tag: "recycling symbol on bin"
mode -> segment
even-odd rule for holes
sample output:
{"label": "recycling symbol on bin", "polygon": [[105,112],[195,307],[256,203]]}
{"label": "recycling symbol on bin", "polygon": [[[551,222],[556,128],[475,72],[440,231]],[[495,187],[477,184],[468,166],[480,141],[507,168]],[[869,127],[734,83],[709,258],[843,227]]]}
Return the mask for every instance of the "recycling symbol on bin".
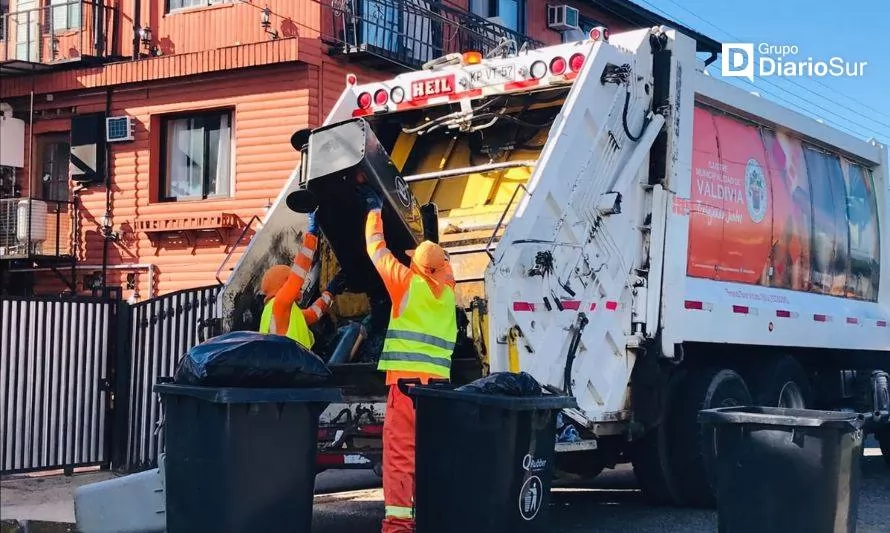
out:
{"label": "recycling symbol on bin", "polygon": [[527,521],[533,520],[538,513],[542,505],[544,496],[543,484],[540,478],[536,476],[530,476],[524,483],[520,491],[519,502],[519,508],[522,518]]}
{"label": "recycling symbol on bin", "polygon": [[397,195],[400,201],[404,207],[409,208],[411,205],[411,197],[409,187],[408,185],[401,176],[396,176],[395,181],[395,187]]}

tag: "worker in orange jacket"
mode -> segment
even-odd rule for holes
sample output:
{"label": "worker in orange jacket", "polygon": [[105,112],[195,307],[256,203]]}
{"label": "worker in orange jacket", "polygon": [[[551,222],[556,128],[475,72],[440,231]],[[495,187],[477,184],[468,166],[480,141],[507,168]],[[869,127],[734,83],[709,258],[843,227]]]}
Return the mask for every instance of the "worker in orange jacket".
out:
{"label": "worker in orange jacket", "polygon": [[340,272],[336,274],[320,297],[307,309],[299,309],[296,303],[300,296],[304,281],[311,267],[318,242],[318,230],[315,219],[315,213],[310,213],[308,230],[304,235],[300,249],[296,255],[292,266],[282,265],[274,265],[266,271],[261,282],[261,290],[266,299],[260,323],[260,333],[273,333],[289,337],[307,348],[311,349],[314,343],[314,336],[309,327],[319,320],[328,309],[334,295],[342,293],[346,289],[345,279]]}
{"label": "worker in orange jacket", "polygon": [[456,308],[454,290],[455,283],[447,252],[437,244],[426,240],[408,254],[411,258],[410,268],[399,262],[387,247],[384,237],[380,198],[373,189],[365,185],[361,189],[368,211],[365,230],[367,251],[384,283],[392,303],[391,315],[378,369],[386,372],[386,383],[389,389],[383,433],[383,481],[385,508],[382,533],[400,533],[414,531],[414,523],[415,417],[412,401],[398,389],[398,380],[416,378],[426,384],[431,378],[446,379],[450,377],[451,360],[457,336]]}

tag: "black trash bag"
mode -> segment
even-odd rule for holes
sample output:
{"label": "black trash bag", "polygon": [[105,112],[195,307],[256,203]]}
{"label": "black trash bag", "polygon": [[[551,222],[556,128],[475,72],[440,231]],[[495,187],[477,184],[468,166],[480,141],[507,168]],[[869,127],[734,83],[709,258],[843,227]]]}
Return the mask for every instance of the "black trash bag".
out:
{"label": "black trash bag", "polygon": [[509,372],[497,372],[476,380],[466,385],[456,388],[457,391],[506,396],[521,397],[539,397],[543,395],[541,386],[530,374],[523,372],[517,374]]}
{"label": "black trash bag", "polygon": [[292,339],[283,336],[263,334],[249,331],[234,331],[210,339],[193,347],[181,358],[175,373],[174,382],[179,384],[224,387],[286,388],[320,384],[331,377],[331,372],[318,356]]}

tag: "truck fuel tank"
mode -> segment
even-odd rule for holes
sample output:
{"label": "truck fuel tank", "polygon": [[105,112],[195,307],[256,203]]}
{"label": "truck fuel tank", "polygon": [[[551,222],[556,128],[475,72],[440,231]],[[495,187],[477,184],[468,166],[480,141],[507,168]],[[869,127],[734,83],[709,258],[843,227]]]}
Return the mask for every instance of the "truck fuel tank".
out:
{"label": "truck fuel tank", "polygon": [[388,247],[406,266],[410,261],[404,252],[414,248],[424,239],[423,219],[419,204],[367,121],[357,118],[312,130],[308,140],[305,188],[290,194],[286,202],[291,209],[300,212],[309,212],[317,206],[317,222],[332,248],[348,280],[349,291],[378,293],[383,286],[366,251],[365,235],[366,207],[357,186],[367,184],[377,191],[383,202],[384,233]]}

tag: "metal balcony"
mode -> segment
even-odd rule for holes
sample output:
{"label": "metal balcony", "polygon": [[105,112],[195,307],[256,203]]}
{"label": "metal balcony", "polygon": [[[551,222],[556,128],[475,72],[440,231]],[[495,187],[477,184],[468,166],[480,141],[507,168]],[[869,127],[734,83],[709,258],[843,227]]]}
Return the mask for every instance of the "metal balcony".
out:
{"label": "metal balcony", "polygon": [[0,203],[0,260],[32,260],[43,263],[48,262],[73,260],[76,213],[74,202],[43,200],[29,198],[1,198]]}
{"label": "metal balcony", "polygon": [[331,45],[330,53],[346,55],[351,61],[361,62],[371,67],[392,71],[419,69],[426,62],[450,53],[476,50],[487,54],[507,40],[515,43],[516,48],[535,48],[543,44],[517,32],[443,1],[437,0],[334,0],[320,3],[328,15],[323,17],[322,39]]}
{"label": "metal balcony", "polygon": [[49,3],[45,6],[3,14],[0,18],[0,76],[6,77],[82,65],[102,61],[113,56],[112,43],[116,43],[114,33],[119,24],[117,9],[106,4],[106,0],[69,0]]}

